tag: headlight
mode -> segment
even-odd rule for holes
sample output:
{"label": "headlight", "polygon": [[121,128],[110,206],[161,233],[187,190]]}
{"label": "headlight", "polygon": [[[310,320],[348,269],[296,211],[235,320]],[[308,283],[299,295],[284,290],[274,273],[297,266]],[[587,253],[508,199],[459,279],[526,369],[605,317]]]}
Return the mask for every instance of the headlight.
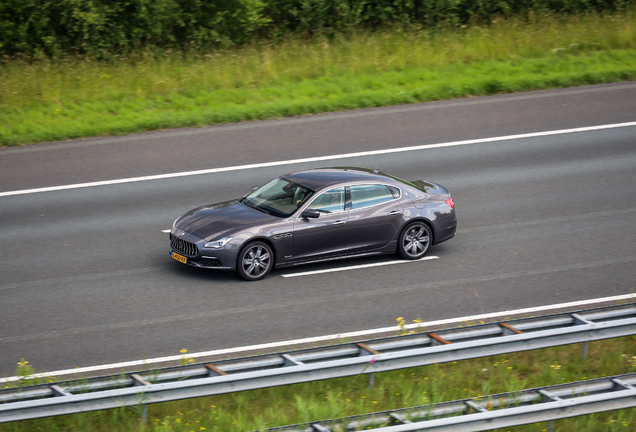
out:
{"label": "headlight", "polygon": [[218,240],[216,240],[209,242],[204,245],[204,248],[214,248],[216,249],[224,247],[232,238],[230,235],[229,237],[225,237]]}
{"label": "headlight", "polygon": [[180,216],[176,219],[175,219],[172,225],[172,226],[173,231],[176,226],[177,220],[178,222],[181,217],[182,216]]}

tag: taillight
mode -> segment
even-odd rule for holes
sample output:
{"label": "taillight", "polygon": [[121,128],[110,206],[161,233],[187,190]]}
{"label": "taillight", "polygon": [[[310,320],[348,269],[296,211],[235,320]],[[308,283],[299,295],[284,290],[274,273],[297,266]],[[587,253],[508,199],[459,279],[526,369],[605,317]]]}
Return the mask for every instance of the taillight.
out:
{"label": "taillight", "polygon": [[452,198],[450,198],[444,202],[446,203],[446,204],[450,206],[450,207],[454,209],[455,208],[454,203]]}

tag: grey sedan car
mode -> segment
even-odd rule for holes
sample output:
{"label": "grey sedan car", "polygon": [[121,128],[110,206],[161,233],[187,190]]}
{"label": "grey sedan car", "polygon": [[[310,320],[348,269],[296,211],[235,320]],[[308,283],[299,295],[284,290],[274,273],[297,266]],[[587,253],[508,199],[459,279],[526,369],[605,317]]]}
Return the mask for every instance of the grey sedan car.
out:
{"label": "grey sedan car", "polygon": [[279,177],[239,199],[195,208],[176,219],[170,233],[171,258],[191,266],[219,270],[236,271],[244,280],[253,281],[262,279],[275,267],[285,267],[327,260],[357,256],[396,253],[404,259],[415,260],[423,257],[431,246],[452,238],[456,232],[457,222],[453,200],[448,190],[438,184],[421,180],[406,181],[374,170],[359,168],[324,168],[296,172]]}

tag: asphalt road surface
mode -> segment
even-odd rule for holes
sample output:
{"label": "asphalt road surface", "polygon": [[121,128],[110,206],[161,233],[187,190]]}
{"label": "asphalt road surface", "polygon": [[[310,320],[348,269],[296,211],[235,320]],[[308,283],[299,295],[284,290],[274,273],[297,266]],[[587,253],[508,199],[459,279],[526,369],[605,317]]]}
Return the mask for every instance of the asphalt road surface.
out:
{"label": "asphalt road surface", "polygon": [[[0,197],[0,375],[12,375],[20,358],[26,358],[39,372],[177,354],[182,347],[194,352],[395,325],[395,318],[430,320],[631,293],[636,287],[636,126],[447,147],[259,168]],[[161,131],[122,137],[100,138],[0,149],[0,192],[303,158],[636,121],[636,83],[624,83],[337,113],[215,127]],[[166,230],[177,216],[190,208],[242,196],[254,186],[286,172],[321,166],[358,166],[374,168],[408,179],[429,179],[448,187],[454,196],[459,223],[457,237],[430,250],[440,259],[288,278],[285,274],[396,260],[391,256],[348,260],[275,270],[263,282],[247,283],[230,274],[191,268],[170,259]]]}

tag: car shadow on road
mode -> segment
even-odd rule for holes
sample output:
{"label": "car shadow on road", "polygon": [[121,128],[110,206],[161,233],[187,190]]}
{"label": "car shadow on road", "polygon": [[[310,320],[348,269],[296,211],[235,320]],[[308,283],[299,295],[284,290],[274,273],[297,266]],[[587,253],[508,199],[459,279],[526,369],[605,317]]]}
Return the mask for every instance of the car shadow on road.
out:
{"label": "car shadow on road", "polygon": [[[288,274],[300,273],[340,269],[364,265],[376,265],[381,266],[386,263],[404,260],[396,254],[385,254],[362,257],[356,257],[316,263],[283,268],[273,270],[270,276],[282,276]],[[426,256],[437,256],[441,258],[447,253],[443,243],[435,246],[430,250]]]}
{"label": "car shadow on road", "polygon": [[[381,265],[384,263],[403,260],[395,254],[384,254],[371,256],[340,259],[281,268],[274,268],[271,272],[265,279],[270,279],[274,277],[279,277],[288,274],[337,269],[363,265]],[[169,271],[179,277],[196,282],[221,283],[228,284],[243,284],[246,282],[233,272],[210,269],[197,268],[182,264],[169,258],[168,267]],[[437,256],[441,258],[450,252],[446,242],[433,247],[426,256]]]}
{"label": "car shadow on road", "polygon": [[197,268],[179,263],[174,260],[170,259],[167,265],[169,270],[179,277],[193,281],[200,282],[236,283],[240,283],[241,281],[233,272],[209,269]]}

